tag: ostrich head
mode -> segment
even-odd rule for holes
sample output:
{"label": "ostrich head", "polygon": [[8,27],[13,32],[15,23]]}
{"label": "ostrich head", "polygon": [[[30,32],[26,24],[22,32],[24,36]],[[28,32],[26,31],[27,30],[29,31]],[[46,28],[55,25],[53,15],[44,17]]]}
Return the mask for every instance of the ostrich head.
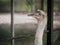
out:
{"label": "ostrich head", "polygon": [[39,12],[34,14],[32,13],[27,15],[30,16],[31,16],[35,18],[36,19],[38,20],[36,21],[40,21],[44,19],[45,18],[47,18],[47,14],[43,11],[39,9],[36,11]]}
{"label": "ostrich head", "polygon": [[42,20],[46,18],[47,20],[47,14],[43,11],[38,9],[37,11],[40,13],[34,15],[33,17],[37,19],[38,21]]}

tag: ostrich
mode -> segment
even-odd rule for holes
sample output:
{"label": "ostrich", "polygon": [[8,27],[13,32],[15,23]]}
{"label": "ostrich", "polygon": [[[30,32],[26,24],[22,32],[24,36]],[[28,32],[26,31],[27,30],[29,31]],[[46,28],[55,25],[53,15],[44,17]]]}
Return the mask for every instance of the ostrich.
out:
{"label": "ostrich", "polygon": [[39,16],[34,16],[34,18],[36,18],[38,22],[36,33],[35,38],[35,45],[43,45],[43,36],[44,30],[47,24],[47,15],[44,11],[40,10],[37,10],[42,14]]}
{"label": "ostrich", "polygon": [[35,45],[43,45],[43,35],[45,28],[47,24],[47,14],[43,11],[38,9],[37,11],[39,12],[34,14],[30,14],[27,16],[33,16],[36,20],[37,18],[38,23],[36,31],[35,40]]}

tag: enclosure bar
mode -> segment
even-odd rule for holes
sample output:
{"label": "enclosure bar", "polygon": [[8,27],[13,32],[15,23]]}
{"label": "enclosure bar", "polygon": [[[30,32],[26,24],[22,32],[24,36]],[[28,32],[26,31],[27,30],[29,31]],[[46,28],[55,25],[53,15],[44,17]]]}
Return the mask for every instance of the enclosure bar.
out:
{"label": "enclosure bar", "polygon": [[[14,36],[14,0],[11,0],[11,38],[15,37]],[[14,39],[11,39],[11,45],[14,45]]]}
{"label": "enclosure bar", "polygon": [[47,0],[47,31],[48,29],[47,36],[47,45],[52,45],[51,38],[51,32],[53,29],[53,0]]}

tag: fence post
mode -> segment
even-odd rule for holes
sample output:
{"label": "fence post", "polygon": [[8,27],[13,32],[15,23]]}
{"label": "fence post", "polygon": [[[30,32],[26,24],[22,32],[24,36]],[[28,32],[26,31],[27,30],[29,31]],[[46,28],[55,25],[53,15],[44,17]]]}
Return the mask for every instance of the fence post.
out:
{"label": "fence post", "polygon": [[52,45],[52,39],[51,41],[52,37],[51,39],[51,33],[53,29],[53,0],[47,0],[47,31],[48,29],[47,36],[47,45]]}
{"label": "fence post", "polygon": [[13,40],[14,34],[14,0],[11,0],[11,45],[14,45],[14,38]]}

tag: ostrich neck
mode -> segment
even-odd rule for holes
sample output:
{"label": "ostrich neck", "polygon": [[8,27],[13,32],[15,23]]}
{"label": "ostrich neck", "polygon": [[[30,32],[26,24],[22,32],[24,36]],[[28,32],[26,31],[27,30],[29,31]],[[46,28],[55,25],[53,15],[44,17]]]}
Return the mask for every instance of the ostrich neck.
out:
{"label": "ostrich neck", "polygon": [[47,19],[45,17],[43,20],[38,22],[38,26],[36,32],[35,43],[35,45],[43,45],[43,39],[42,41],[43,35],[43,33],[47,23]]}
{"label": "ostrich neck", "polygon": [[[42,31],[43,32],[45,28],[47,23],[47,19],[45,17],[44,20],[38,22],[38,23],[37,31],[41,32],[42,35]],[[39,32],[39,34],[40,34],[40,33]]]}

